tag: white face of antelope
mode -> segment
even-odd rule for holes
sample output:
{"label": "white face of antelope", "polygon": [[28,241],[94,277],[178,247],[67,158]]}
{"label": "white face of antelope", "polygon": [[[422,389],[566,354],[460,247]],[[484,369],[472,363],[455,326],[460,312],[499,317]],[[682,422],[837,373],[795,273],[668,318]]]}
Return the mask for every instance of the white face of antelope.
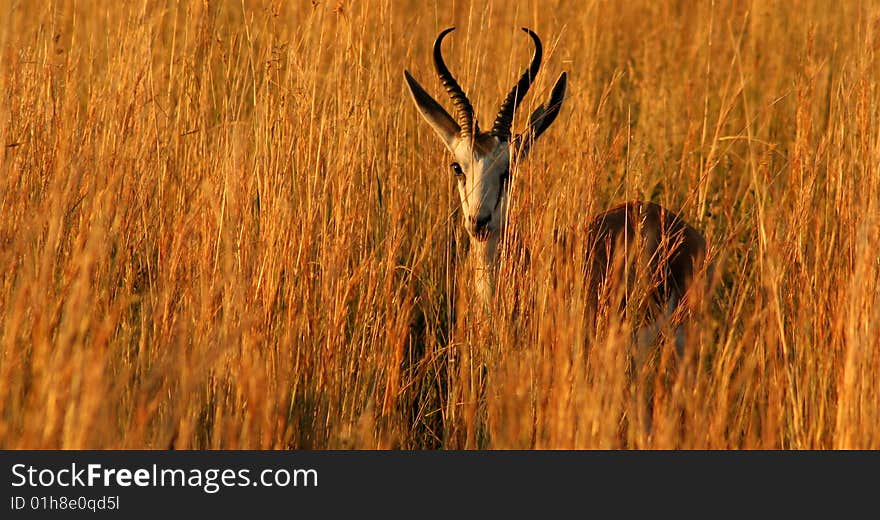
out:
{"label": "white face of antelope", "polygon": [[493,136],[484,135],[467,141],[461,139],[453,151],[455,161],[451,165],[460,199],[464,227],[472,238],[483,242],[502,233],[506,224],[510,177],[510,149],[509,144]]}
{"label": "white face of antelope", "polygon": [[449,28],[440,33],[435,41],[433,51],[435,69],[455,107],[455,119],[427,93],[409,73],[405,71],[406,82],[417,108],[453,155],[452,172],[455,177],[460,199],[464,226],[473,239],[484,242],[501,234],[506,226],[511,165],[526,156],[534,140],[546,130],[557,116],[565,94],[566,74],[562,74],[555,84],[549,102],[540,106],[531,115],[526,133],[512,137],[511,130],[514,113],[538,73],[542,56],[542,45],[537,35],[529,29],[522,28],[532,39],[535,49],[531,63],[502,103],[490,132],[480,132],[471,103],[444,63],[441,50],[442,39],[455,28]]}

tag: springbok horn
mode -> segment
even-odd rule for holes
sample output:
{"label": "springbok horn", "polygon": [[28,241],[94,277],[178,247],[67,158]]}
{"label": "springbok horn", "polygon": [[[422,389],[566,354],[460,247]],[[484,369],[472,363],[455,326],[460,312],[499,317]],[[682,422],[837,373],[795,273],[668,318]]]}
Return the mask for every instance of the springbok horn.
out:
{"label": "springbok horn", "polygon": [[466,95],[450,72],[445,63],[442,56],[441,45],[444,38],[447,34],[455,30],[455,27],[450,27],[441,32],[434,43],[434,61],[437,74],[447,91],[454,105],[457,122],[461,128],[460,137],[466,138],[474,133],[474,113],[473,108]]}
{"label": "springbok horn", "polygon": [[497,116],[494,122],[491,134],[503,141],[509,141],[511,136],[511,130],[514,114],[522,100],[527,93],[539,70],[542,58],[542,46],[539,36],[528,28],[523,27],[522,30],[528,34],[533,40],[535,48],[534,54],[529,68],[525,70],[518,82],[511,90],[501,105]]}

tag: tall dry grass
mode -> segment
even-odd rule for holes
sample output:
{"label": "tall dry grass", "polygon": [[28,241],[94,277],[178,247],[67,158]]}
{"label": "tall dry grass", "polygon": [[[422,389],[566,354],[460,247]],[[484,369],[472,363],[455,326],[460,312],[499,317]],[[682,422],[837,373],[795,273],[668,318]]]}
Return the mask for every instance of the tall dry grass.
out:
{"label": "tall dry grass", "polygon": [[[23,448],[880,448],[880,86],[880,7],[865,1],[788,0],[444,2],[141,1],[62,0],[55,2],[6,2],[0,13],[0,447]],[[510,247],[496,313],[477,319],[461,276],[464,257],[447,157],[405,92],[401,70],[408,68],[442,101],[442,90],[432,72],[429,49],[440,28],[460,26],[445,48],[450,64],[486,122],[530,56],[530,44],[517,27],[527,24],[542,36],[549,53],[523,113],[542,101],[560,70],[570,71],[569,95],[560,117],[516,174],[511,234],[530,252],[528,264]],[[690,325],[688,355],[676,360],[668,343],[636,364],[625,331],[596,330],[583,322],[577,281],[581,260],[553,246],[559,231],[574,237],[593,214],[637,196],[674,208],[708,237],[718,266],[717,284]]]}

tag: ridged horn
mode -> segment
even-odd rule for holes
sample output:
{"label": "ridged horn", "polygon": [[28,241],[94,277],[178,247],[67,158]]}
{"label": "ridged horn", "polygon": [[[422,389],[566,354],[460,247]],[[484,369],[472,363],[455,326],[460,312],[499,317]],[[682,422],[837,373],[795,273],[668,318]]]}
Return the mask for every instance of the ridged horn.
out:
{"label": "ridged horn", "polygon": [[433,50],[434,62],[437,74],[447,91],[452,101],[455,108],[455,115],[457,122],[461,129],[460,136],[464,138],[473,134],[474,130],[474,113],[473,108],[466,95],[447,67],[442,56],[441,45],[444,38],[447,34],[455,30],[455,27],[450,27],[442,31],[435,41]]}
{"label": "ridged horn", "polygon": [[517,83],[508,94],[501,106],[494,122],[491,134],[503,141],[509,141],[511,136],[511,130],[514,114],[522,100],[527,93],[537,74],[541,64],[542,56],[542,46],[541,41],[537,34],[525,27],[521,29],[528,34],[532,39],[534,43],[535,49],[530,66],[524,72]]}

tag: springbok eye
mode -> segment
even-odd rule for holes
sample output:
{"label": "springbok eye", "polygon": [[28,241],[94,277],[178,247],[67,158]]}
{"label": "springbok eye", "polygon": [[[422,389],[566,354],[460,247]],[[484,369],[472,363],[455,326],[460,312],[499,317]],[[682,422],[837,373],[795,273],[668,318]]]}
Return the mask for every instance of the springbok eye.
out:
{"label": "springbok eye", "polygon": [[451,165],[452,170],[454,174],[457,178],[461,178],[464,174],[464,173],[461,167],[457,162],[453,162]]}

